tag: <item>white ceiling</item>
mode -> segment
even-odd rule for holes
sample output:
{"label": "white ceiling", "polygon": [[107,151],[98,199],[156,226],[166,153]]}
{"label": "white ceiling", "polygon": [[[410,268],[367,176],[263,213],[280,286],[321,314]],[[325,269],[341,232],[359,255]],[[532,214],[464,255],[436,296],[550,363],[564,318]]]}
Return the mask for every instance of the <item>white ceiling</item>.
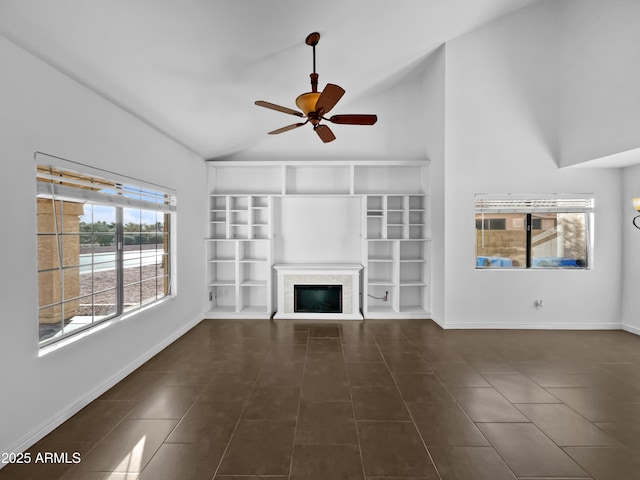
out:
{"label": "white ceiling", "polygon": [[[0,0],[0,33],[207,159],[225,157],[238,152],[286,150],[290,154],[308,153],[309,143],[336,153],[341,138],[350,134],[349,129],[376,129],[372,127],[333,126],[338,140],[325,146],[311,132],[300,129],[277,136],[266,136],[266,132],[297,121],[295,117],[253,106],[254,100],[264,100],[295,108],[294,97],[310,89],[309,74],[312,70],[312,50],[303,41],[314,30],[323,35],[316,50],[320,90],[329,82],[342,86],[347,93],[332,113],[379,113],[374,102],[368,102],[366,92],[372,92],[440,45],[487,22],[538,0],[327,0],[312,2],[293,0]],[[340,109],[357,104],[358,111]]]}

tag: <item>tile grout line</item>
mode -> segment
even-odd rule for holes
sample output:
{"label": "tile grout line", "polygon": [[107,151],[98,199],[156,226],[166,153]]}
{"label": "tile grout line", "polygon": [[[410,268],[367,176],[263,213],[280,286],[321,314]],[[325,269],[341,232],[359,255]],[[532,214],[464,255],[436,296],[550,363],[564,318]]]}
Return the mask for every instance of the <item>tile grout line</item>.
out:
{"label": "tile grout line", "polygon": [[[397,384],[396,380],[379,345],[377,340],[374,334],[374,340],[376,341],[376,345],[383,359],[383,361],[392,378],[395,387],[402,401],[404,407],[408,413],[411,420],[410,422],[415,429],[434,469],[439,480],[443,480],[438,468],[426,444],[409,408],[408,407],[400,389]],[[404,338],[413,346],[413,345],[400,328],[400,330]],[[423,357],[418,353],[421,359],[424,361]]]}
{"label": "tile grout line", "polygon": [[[236,432],[240,422],[241,422],[243,414],[248,405],[248,401],[244,399],[242,408],[240,414],[232,432],[226,444],[217,466],[212,477],[212,480],[216,477],[231,443],[233,437]],[[249,396],[250,397],[255,389],[259,376],[259,372],[258,372],[252,386],[250,391]],[[260,370],[262,370],[266,356],[265,354],[265,358],[263,358]],[[271,349],[271,343],[270,346]]]}
{"label": "tile grout line", "polygon": [[[523,402],[512,402],[505,397],[493,384],[492,387],[500,394],[517,410],[529,421],[527,422],[474,422],[477,423],[512,423],[531,424],[554,445],[572,461],[587,473],[591,475],[587,468],[582,465],[564,449],[571,446],[562,446],[557,443],[530,418],[516,406],[519,405],[563,405],[570,409],[594,427],[601,431],[595,424],[574,409],[570,406],[547,390],[547,388],[541,385],[522,371],[520,374],[537,385],[550,395],[558,400],[559,402],[550,403],[550,402],[539,403]],[[603,448],[603,446],[583,446],[585,445],[576,447],[586,447]],[[590,387],[557,387],[560,388],[592,388]],[[490,443],[495,451],[495,447]],[[606,435],[606,431],[602,433]],[[614,438],[613,440],[617,442]]]}
{"label": "tile grout line", "polygon": [[293,465],[296,442],[296,437],[298,432],[298,428],[302,399],[304,378],[306,367],[306,355],[308,351],[309,340],[310,336],[310,331],[307,331],[307,338],[305,344],[305,351],[303,363],[302,373],[302,377],[300,381],[298,404],[297,409],[295,425],[290,457],[288,478],[290,479],[292,474],[292,469]]}
{"label": "tile grout line", "polygon": [[[489,422],[475,422],[470,416],[450,390],[448,386],[441,379],[437,372],[433,372],[438,380],[453,399],[463,413],[478,431],[505,466],[513,475],[517,479],[518,477],[511,467],[500,454],[495,447],[486,437],[482,431],[477,427],[477,423],[491,423]],[[494,390],[502,396],[488,381],[490,387],[461,387],[464,388],[490,388]],[[465,363],[469,364],[472,369],[481,376],[481,375],[465,358]],[[512,422],[492,422],[495,423],[514,423]],[[503,396],[507,402],[511,404],[507,399]]]}
{"label": "tile grout line", "polygon": [[[358,451],[361,462],[362,476],[363,480],[367,478],[366,474],[359,433],[358,428],[358,423],[356,417],[355,410],[351,388],[351,384],[348,373],[346,365],[347,363],[344,354],[344,346],[342,334],[342,326],[340,326],[339,331],[339,335],[341,350],[343,357],[343,364],[345,371],[348,386],[350,401],[351,409],[353,416],[354,422],[354,426],[358,447]],[[362,321],[363,325],[366,328],[364,321]]]}
{"label": "tile grout line", "polygon": [[[489,383],[490,387],[479,387],[482,388],[491,388],[497,392],[508,403],[528,420],[527,422],[510,422],[506,421],[498,422],[476,422],[469,418],[475,425],[480,424],[529,424],[534,427],[557,447],[577,465],[585,470],[585,472],[589,473],[586,469],[565,452],[563,448],[558,445],[527,416],[516,407],[517,403],[512,402],[490,382],[483,376],[492,374],[482,374],[476,371],[479,375]],[[516,478],[520,478],[515,473],[493,444],[488,440],[482,431],[478,429],[488,443],[509,470],[513,473]],[[525,377],[538,385],[534,380],[529,378],[526,374],[519,372],[518,374]],[[558,403],[543,403],[549,405],[557,405],[564,404],[564,402]],[[466,411],[460,404],[460,406],[464,413],[468,416]],[[475,370],[475,369],[466,359],[465,361]],[[461,388],[479,388],[477,387],[458,387]],[[552,392],[546,392],[555,398],[558,398],[550,393]],[[450,393],[454,397],[454,401],[458,402],[456,398]],[[545,387],[539,386],[542,388],[546,391]],[[447,386],[443,384],[448,391]]]}

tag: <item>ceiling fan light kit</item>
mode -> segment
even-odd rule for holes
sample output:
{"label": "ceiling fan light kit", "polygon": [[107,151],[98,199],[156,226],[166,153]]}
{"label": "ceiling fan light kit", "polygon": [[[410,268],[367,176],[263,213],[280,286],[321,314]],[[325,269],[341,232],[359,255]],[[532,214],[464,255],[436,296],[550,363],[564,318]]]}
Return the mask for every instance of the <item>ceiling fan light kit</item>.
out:
{"label": "ceiling fan light kit", "polygon": [[328,126],[320,123],[322,120],[337,124],[362,125],[372,125],[376,123],[378,116],[370,114],[350,114],[334,115],[328,118],[324,116],[334,107],[346,91],[339,86],[331,83],[327,84],[322,92],[317,91],[318,80],[319,76],[316,72],[315,48],[319,41],[321,35],[317,32],[313,32],[307,36],[305,43],[313,48],[313,71],[310,75],[312,91],[301,94],[296,98],[295,102],[300,111],[292,109],[261,100],[255,102],[255,105],[300,117],[306,117],[306,121],[293,124],[268,132],[270,134],[279,134],[297,128],[311,122],[315,132],[324,143],[332,142],[336,137]]}
{"label": "ceiling fan light kit", "polygon": [[300,95],[296,98],[295,102],[298,107],[302,111],[304,115],[307,115],[315,110],[315,106],[321,94],[316,92],[308,92]]}

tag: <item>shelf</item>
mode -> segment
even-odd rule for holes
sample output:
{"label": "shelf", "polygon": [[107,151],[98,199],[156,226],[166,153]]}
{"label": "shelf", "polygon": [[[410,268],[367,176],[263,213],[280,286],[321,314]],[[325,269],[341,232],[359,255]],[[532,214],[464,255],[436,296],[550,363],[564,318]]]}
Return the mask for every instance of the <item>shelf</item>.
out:
{"label": "shelf", "polygon": [[401,306],[400,313],[414,313],[430,315],[430,312],[423,307],[419,305],[409,305],[405,306]]}
{"label": "shelf", "polygon": [[239,162],[226,162],[214,164],[211,161],[209,171],[209,185],[210,191],[220,194],[270,195],[282,193],[282,169],[280,165],[273,164],[267,165],[262,162],[261,164],[243,165]]}
{"label": "shelf", "polygon": [[245,195],[238,195],[236,196],[228,196],[229,202],[229,207],[230,211],[247,211],[249,204],[249,197]]}
{"label": "shelf", "polygon": [[267,281],[265,280],[243,280],[239,285],[239,286],[244,287],[263,287],[267,285]]}
{"label": "shelf", "polygon": [[236,311],[235,306],[214,306],[208,311],[211,313],[224,313],[228,314],[233,313]]}
{"label": "shelf", "polygon": [[266,305],[264,306],[246,306],[242,307],[239,311],[239,313],[245,314],[256,313],[256,314],[261,313],[268,313]]}
{"label": "shelf", "polygon": [[295,195],[306,194],[315,195],[319,194],[340,195],[348,195],[352,194],[350,166],[305,165],[293,168],[285,167],[285,193]]}
{"label": "shelf", "polygon": [[249,240],[258,239],[268,239],[270,235],[270,220],[271,196],[239,195],[210,195],[214,199],[209,212],[210,218],[211,237],[218,239],[230,239],[234,240],[245,239]]}
{"label": "shelf", "polygon": [[368,311],[372,313],[393,313],[394,311],[392,307],[393,306],[369,306]]}
{"label": "shelf", "polygon": [[393,286],[394,284],[395,283],[391,280],[387,279],[370,279],[367,281],[368,285],[375,286]]}
{"label": "shelf", "polygon": [[235,286],[235,280],[217,280],[209,283],[209,287],[232,286]]}
{"label": "shelf", "polygon": [[397,193],[406,194],[418,194],[423,191],[428,183],[426,176],[426,164],[402,165],[386,165],[370,164],[368,165],[355,165],[354,170],[354,193],[359,194],[393,194]]}
{"label": "shelf", "polygon": [[393,258],[377,257],[369,257],[368,260],[369,263],[373,262],[390,263],[394,262],[395,261]]}

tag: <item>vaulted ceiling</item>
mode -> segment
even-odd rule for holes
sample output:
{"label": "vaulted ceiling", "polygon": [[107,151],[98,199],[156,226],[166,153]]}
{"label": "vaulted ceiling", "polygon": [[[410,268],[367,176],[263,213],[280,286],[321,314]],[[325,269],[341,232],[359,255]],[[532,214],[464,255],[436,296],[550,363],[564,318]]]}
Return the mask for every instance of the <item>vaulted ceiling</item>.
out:
{"label": "vaulted ceiling", "polygon": [[303,43],[308,33],[318,31],[322,35],[317,50],[317,70],[320,75],[319,89],[329,82],[342,86],[347,92],[332,113],[381,113],[375,97],[403,77],[408,70],[440,45],[494,19],[529,5],[538,0],[326,0],[314,3],[297,0],[4,0],[0,1],[0,32],[12,41],[207,159],[222,158],[244,152],[296,155],[309,154],[339,156],[348,143],[343,140],[357,129],[369,129],[356,135],[363,143],[377,134],[375,128],[401,119],[381,117],[376,127],[334,126],[337,142],[323,145],[310,129],[302,128],[276,136],[268,136],[265,132],[296,122],[296,118],[254,106],[254,100],[264,100],[294,108],[295,96],[310,90],[309,75],[312,70],[312,49]]}

